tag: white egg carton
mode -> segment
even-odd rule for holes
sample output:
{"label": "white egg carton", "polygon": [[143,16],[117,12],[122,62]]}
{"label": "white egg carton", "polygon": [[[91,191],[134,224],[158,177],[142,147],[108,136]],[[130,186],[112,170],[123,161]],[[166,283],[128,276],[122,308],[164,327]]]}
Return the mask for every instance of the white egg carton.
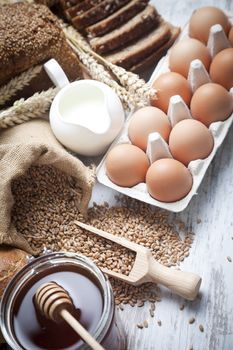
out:
{"label": "white egg carton", "polygon": [[[162,202],[152,198],[149,194],[145,183],[140,183],[130,188],[119,186],[110,181],[110,180],[106,174],[105,160],[108,153],[116,144],[131,143],[127,134],[128,126],[134,111],[132,111],[129,116],[120,134],[111,146],[103,158],[97,169],[97,177],[99,182],[119,192],[131,197],[158,207],[174,212],[181,212],[186,208],[194,195],[197,195],[197,191],[212,160],[227,134],[233,120],[233,113],[228,119],[223,122],[215,122],[211,124],[209,128],[213,134],[214,140],[214,146],[212,151],[208,157],[202,160],[202,159],[189,162],[188,168],[193,176],[193,185],[191,191],[182,199],[178,201],[169,203]],[[210,36],[208,46],[210,53],[214,55],[215,50],[220,51],[219,45],[223,42],[221,36],[221,31],[217,25],[212,27],[214,27]],[[159,61],[149,81],[151,84],[161,74],[169,71],[168,60],[169,50],[167,55]],[[169,157],[168,149],[166,149],[167,145],[164,148],[162,142],[158,142],[161,152]],[[178,39],[179,40],[188,35],[188,23],[182,31]],[[228,14],[231,24],[233,21],[233,16]],[[150,154],[150,159],[154,157]],[[153,143],[153,136],[151,141]]]}

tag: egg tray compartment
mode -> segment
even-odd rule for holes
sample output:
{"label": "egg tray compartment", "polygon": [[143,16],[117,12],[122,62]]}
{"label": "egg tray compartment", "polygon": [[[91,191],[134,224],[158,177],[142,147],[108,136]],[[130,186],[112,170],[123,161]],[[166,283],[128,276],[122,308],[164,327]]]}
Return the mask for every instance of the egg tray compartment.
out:
{"label": "egg tray compartment", "polygon": [[[115,184],[109,179],[106,173],[105,161],[108,153],[116,144],[131,143],[128,137],[128,127],[133,114],[135,110],[130,113],[124,126],[120,134],[110,147],[108,151],[103,158],[97,169],[97,178],[99,182],[119,192],[131,197],[155,206],[174,212],[181,212],[187,207],[193,196],[198,194],[197,191],[203,179],[208,168],[218,149],[224,140],[233,121],[233,112],[226,120],[212,123],[209,128],[212,133],[214,140],[214,146],[212,151],[207,158],[191,161],[188,166],[193,178],[193,183],[192,188],[188,194],[185,197],[178,201],[168,203],[159,201],[151,197],[148,193],[146,183],[140,183],[130,188],[128,187],[122,187]],[[162,58],[157,65],[149,81],[150,84],[163,73],[169,72],[169,55],[170,49],[165,57]],[[188,23],[187,23],[181,33],[175,44],[188,35]],[[233,14],[228,14],[230,22],[233,23]]]}

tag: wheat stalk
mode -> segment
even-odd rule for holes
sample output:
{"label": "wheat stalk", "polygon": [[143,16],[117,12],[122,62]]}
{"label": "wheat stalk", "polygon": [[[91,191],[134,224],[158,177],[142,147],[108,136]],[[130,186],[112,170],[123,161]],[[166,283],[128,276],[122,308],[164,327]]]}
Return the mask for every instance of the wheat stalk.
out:
{"label": "wheat stalk", "polygon": [[0,5],[4,5],[9,4],[16,2],[15,0],[0,0]]}
{"label": "wheat stalk", "polygon": [[140,107],[144,106],[149,104],[151,98],[156,95],[156,90],[154,89],[136,74],[128,71],[123,68],[113,64],[109,62],[99,55],[92,50],[89,45],[80,33],[76,31],[73,27],[62,24],[62,27],[65,34],[69,41],[71,41],[75,47],[81,49],[92,56],[112,73],[113,73],[122,86],[126,88],[131,95],[133,95],[134,104]]}
{"label": "wheat stalk", "polygon": [[0,105],[2,105],[6,102],[12,97],[19,91],[30,84],[31,80],[39,74],[43,66],[39,65],[29,69],[16,77],[12,79],[5,85],[0,88]]}
{"label": "wheat stalk", "polygon": [[130,108],[134,103],[134,99],[133,101],[132,97],[125,88],[119,85],[111,76],[104,66],[97,62],[90,54],[84,51],[80,47],[76,47],[71,40],[68,39],[69,44],[79,57],[80,60],[87,69],[91,77],[106,84],[112,88],[116,93],[121,100],[123,105],[126,110],[130,110]]}
{"label": "wheat stalk", "polygon": [[53,99],[58,92],[59,88],[51,88],[46,91],[43,91],[39,93],[35,93],[34,95],[29,98],[25,100],[21,99],[15,102],[13,106],[6,110],[0,112],[0,128],[7,128],[27,121],[42,116],[49,108]]}
{"label": "wheat stalk", "polygon": [[122,67],[117,66],[109,62],[107,64],[109,69],[111,69],[112,73],[115,75],[122,85],[126,87],[130,93],[134,95],[135,102],[139,108],[148,105],[150,102],[151,98],[155,96],[156,94],[156,90],[152,88],[142,79],[140,79],[138,75],[131,72],[129,72]]}

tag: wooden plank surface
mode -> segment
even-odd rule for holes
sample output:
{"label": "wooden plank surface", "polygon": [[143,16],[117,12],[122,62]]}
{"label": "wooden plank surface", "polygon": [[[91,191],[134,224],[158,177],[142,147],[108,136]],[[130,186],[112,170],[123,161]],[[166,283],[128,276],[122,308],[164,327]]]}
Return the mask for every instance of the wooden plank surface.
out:
{"label": "wooden plank surface", "polygon": [[[148,316],[148,305],[143,308],[127,307],[119,313],[127,334],[129,350],[188,350],[192,346],[194,350],[233,350],[233,264],[226,259],[230,255],[233,261],[233,134],[232,127],[222,146],[218,152],[207,173],[202,184],[199,189],[198,194],[184,212],[176,215],[189,225],[195,233],[194,242],[189,256],[180,267],[198,273],[203,277],[201,292],[202,298],[192,302],[185,302],[185,309],[181,312],[178,306],[184,301],[164,289],[162,293],[162,302],[157,304],[154,320]],[[210,1],[192,0],[153,0],[152,2],[165,19],[176,25],[182,26],[188,21],[194,8],[206,5],[214,5],[233,13],[233,0]],[[100,203],[106,200],[114,204],[114,192],[101,185],[96,185],[93,195],[93,199]],[[149,328],[141,330],[135,326],[146,319],[149,323]],[[192,316],[196,319],[194,325],[188,322]],[[204,333],[200,332],[199,327],[201,323],[204,327]],[[158,318],[163,322],[161,328],[157,324]],[[196,219],[202,220],[199,224]]]}

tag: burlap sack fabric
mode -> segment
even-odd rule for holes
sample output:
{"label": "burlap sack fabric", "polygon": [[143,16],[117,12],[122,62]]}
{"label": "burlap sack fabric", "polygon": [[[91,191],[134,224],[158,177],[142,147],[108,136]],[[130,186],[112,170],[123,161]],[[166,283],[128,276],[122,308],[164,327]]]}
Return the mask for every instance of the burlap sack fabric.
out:
{"label": "burlap sack fabric", "polygon": [[51,165],[63,172],[76,178],[79,186],[82,192],[82,197],[80,202],[77,207],[81,213],[85,214],[91,195],[94,178],[93,171],[85,166],[81,161],[67,152],[59,143],[54,136],[52,132],[48,121],[41,119],[37,119],[28,122],[0,132],[0,244],[10,245],[26,251],[30,253],[34,253],[24,237],[17,232],[11,220],[11,211],[14,203],[14,199],[11,190],[12,181],[22,175],[33,165]]}

